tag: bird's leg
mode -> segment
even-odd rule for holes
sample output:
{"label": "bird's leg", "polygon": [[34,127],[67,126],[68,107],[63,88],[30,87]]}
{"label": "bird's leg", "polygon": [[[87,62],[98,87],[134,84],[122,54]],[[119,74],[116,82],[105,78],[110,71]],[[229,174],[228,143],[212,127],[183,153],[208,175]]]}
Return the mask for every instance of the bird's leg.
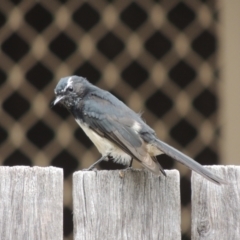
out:
{"label": "bird's leg", "polygon": [[[127,166],[125,170],[133,169],[132,168],[133,159],[132,157],[128,166]],[[119,177],[124,178],[124,171],[120,170],[119,173]]]}
{"label": "bird's leg", "polygon": [[85,170],[90,171],[91,170],[98,164],[106,158],[106,156],[103,156],[99,159],[88,168]]}
{"label": "bird's leg", "polygon": [[132,169],[133,158],[131,158],[129,165],[124,169]]}
{"label": "bird's leg", "polygon": [[128,167],[128,168],[132,168],[133,158],[131,158],[130,163]]}

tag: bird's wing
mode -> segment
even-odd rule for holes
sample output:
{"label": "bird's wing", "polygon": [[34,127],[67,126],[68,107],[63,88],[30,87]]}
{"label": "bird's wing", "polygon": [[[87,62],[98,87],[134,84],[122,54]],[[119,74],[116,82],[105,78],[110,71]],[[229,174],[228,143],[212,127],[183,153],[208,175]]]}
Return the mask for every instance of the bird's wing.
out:
{"label": "bird's wing", "polygon": [[153,172],[159,175],[159,170],[161,168],[157,161],[153,161],[153,160],[149,155],[146,148],[146,143],[142,140],[140,136],[132,127],[134,123],[138,119],[134,119],[134,114],[127,108],[123,108],[117,107],[106,99],[98,98],[95,96],[85,100],[83,110],[83,119],[89,126],[92,130],[101,136],[106,138],[115,144],[125,152],[140,162],[140,163]]}

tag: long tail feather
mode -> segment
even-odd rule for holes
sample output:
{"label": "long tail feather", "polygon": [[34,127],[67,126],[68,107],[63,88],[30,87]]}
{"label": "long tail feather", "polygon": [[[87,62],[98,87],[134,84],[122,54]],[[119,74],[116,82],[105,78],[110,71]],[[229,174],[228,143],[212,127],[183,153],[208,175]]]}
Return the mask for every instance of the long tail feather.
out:
{"label": "long tail feather", "polygon": [[192,170],[198,173],[207,179],[217,184],[227,184],[227,182],[212,173],[212,172],[205,168],[200,164],[191,158],[182,153],[176,149],[158,139],[155,141],[156,147],[164,153],[178,161],[186,166]]}

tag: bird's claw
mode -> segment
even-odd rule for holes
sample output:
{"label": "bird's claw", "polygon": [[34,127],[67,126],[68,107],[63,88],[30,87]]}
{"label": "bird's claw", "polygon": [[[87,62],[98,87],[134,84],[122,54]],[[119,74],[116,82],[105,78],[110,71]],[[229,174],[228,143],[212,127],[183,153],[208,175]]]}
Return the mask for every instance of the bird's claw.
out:
{"label": "bird's claw", "polygon": [[92,171],[97,172],[99,170],[96,168],[85,168],[87,169],[82,169],[82,171]]}

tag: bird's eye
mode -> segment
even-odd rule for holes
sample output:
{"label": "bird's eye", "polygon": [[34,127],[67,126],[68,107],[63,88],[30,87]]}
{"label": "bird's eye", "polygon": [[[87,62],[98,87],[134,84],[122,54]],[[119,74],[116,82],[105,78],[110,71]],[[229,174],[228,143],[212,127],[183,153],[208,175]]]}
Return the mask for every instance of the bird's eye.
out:
{"label": "bird's eye", "polygon": [[71,92],[73,91],[73,87],[70,86],[66,89]]}

